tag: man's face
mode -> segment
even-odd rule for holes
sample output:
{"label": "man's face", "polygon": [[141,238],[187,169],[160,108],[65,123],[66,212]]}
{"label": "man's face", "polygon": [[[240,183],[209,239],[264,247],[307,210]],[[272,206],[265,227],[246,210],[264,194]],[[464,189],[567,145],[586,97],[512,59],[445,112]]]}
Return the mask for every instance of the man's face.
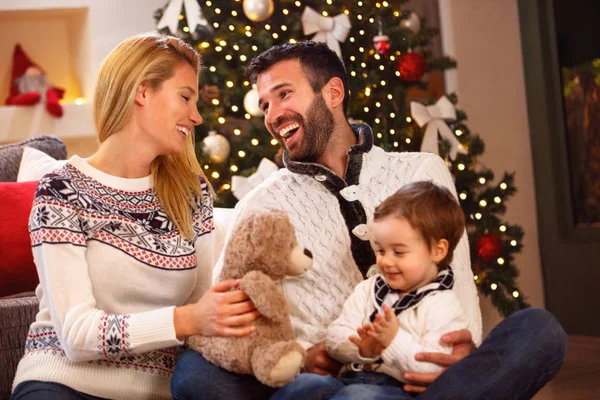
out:
{"label": "man's face", "polygon": [[315,94],[298,60],[281,61],[259,75],[257,81],[257,88],[259,96],[259,106],[265,115],[265,125],[273,137],[279,141],[286,151],[291,160],[300,161],[317,162],[321,157],[326,149],[334,129],[334,116],[320,93]]}

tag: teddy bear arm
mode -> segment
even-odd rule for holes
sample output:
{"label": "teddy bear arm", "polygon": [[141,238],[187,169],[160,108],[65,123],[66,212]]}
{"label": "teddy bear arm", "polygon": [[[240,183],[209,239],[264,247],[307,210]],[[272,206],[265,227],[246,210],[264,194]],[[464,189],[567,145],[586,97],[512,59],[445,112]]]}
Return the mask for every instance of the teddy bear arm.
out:
{"label": "teddy bear arm", "polygon": [[287,302],[285,298],[279,290],[273,280],[267,275],[259,271],[250,271],[242,279],[240,283],[240,287],[248,296],[262,315],[277,322],[282,322],[289,318],[289,311]]}

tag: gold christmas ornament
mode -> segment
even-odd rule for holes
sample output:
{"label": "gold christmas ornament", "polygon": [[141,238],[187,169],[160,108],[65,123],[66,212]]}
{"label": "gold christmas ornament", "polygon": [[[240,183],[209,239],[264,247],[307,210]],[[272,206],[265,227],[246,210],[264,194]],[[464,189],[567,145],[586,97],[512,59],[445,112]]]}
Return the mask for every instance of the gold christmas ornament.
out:
{"label": "gold christmas ornament", "polygon": [[274,4],[273,0],[243,0],[243,10],[245,14],[251,21],[256,22],[261,22],[269,18],[273,14],[274,10]]}
{"label": "gold christmas ornament", "polygon": [[230,153],[231,148],[230,144],[228,140],[225,136],[219,134],[215,130],[209,131],[208,135],[203,141],[203,150],[208,156],[212,162],[220,164],[226,161]]}

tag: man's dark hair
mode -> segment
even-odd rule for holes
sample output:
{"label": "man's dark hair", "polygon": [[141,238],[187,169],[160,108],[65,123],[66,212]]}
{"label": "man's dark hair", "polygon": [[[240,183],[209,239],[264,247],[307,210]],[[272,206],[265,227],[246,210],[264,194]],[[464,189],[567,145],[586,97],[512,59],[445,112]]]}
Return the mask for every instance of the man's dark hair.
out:
{"label": "man's dark hair", "polygon": [[292,44],[290,43],[274,46],[260,54],[251,60],[246,69],[246,76],[253,84],[256,83],[258,75],[264,72],[276,64],[287,60],[298,59],[307,78],[314,92],[318,93],[332,77],[339,77],[343,83],[345,95],[343,105],[344,113],[346,113],[349,100],[349,85],[344,65],[336,53],[328,47],[326,43],[309,41],[302,41]]}

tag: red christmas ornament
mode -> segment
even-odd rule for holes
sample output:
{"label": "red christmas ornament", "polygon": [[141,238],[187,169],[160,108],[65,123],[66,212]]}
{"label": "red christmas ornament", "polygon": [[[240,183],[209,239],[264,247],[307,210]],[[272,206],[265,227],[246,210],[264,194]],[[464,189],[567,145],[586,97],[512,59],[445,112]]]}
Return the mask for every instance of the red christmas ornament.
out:
{"label": "red christmas ornament", "polygon": [[400,74],[400,78],[406,81],[415,82],[420,80],[425,73],[426,63],[424,58],[420,54],[416,53],[405,53],[399,57],[397,66],[397,70]]}
{"label": "red christmas ornament", "polygon": [[390,49],[390,45],[389,38],[387,35],[383,35],[379,35],[374,37],[373,41],[374,41],[375,48],[377,53],[383,56],[387,56]]}
{"label": "red christmas ornament", "polygon": [[497,234],[493,233],[485,233],[480,236],[476,241],[475,245],[478,257],[486,262],[490,262],[498,258],[502,251],[502,242],[500,238]]}

